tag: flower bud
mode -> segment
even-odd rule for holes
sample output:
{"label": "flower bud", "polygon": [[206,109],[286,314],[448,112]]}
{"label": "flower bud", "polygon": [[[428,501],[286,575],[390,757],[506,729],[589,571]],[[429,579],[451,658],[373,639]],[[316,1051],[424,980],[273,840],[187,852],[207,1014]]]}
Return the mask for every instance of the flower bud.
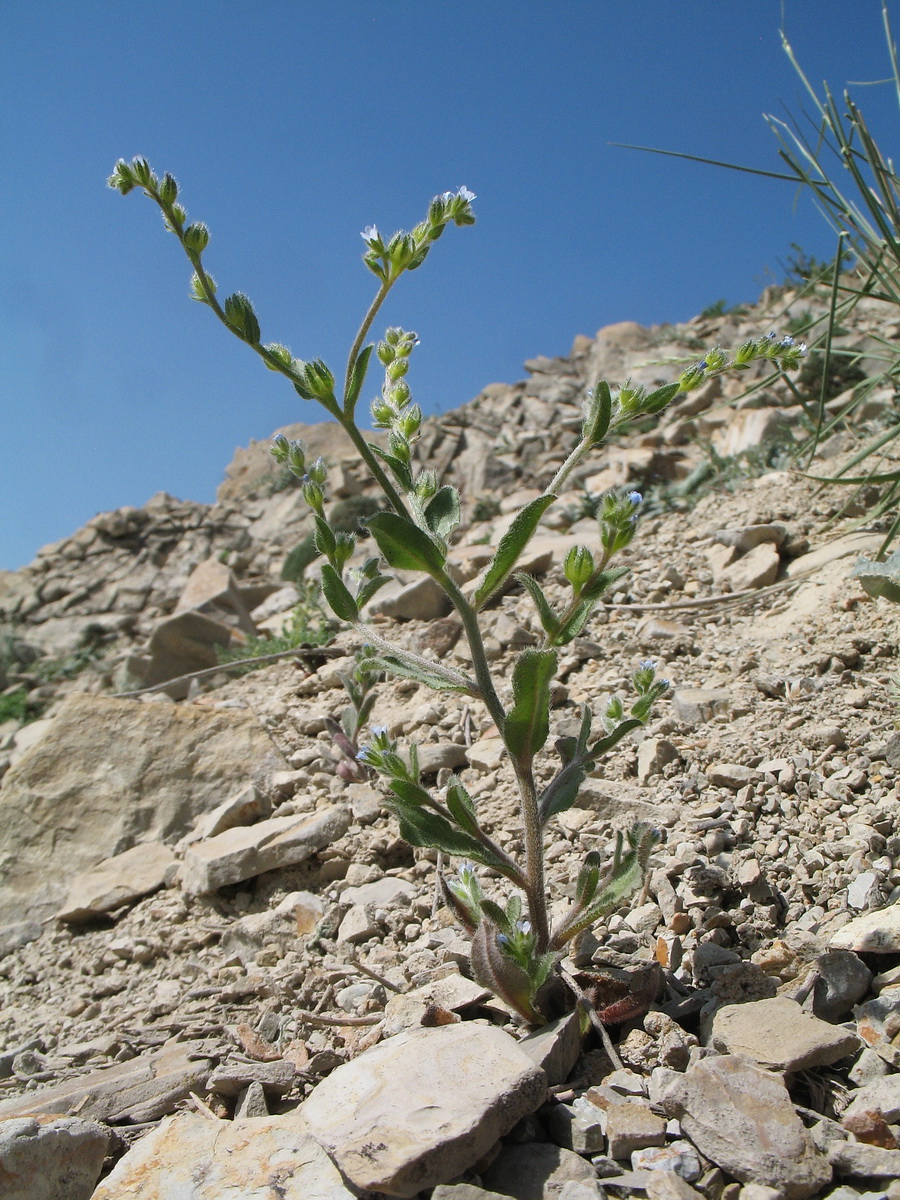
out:
{"label": "flower bud", "polygon": [[392,381],[396,381],[402,378],[408,373],[409,367],[409,361],[407,357],[399,357],[387,365],[386,372],[387,377]]}
{"label": "flower bud", "polygon": [[395,356],[395,351],[393,346],[386,341],[381,341],[378,345],[376,351],[377,356],[382,364],[386,367],[393,363]]}
{"label": "flower bud", "polygon": [[564,561],[564,574],[576,593],[578,594],[591,577],[595,569],[594,558],[590,551],[585,546],[574,546],[568,551]]}
{"label": "flower bud", "polygon": [[185,229],[183,235],[183,241],[186,249],[192,254],[199,255],[205,250],[209,242],[209,231],[205,224],[198,222],[194,222]]}
{"label": "flower bud", "polygon": [[308,468],[308,474],[309,478],[313,483],[324,486],[327,479],[327,465],[323,457],[319,456]]}
{"label": "flower bud", "polygon": [[176,199],[178,194],[178,185],[172,174],[166,173],[159,187],[159,198],[162,203],[168,205],[172,205]]}

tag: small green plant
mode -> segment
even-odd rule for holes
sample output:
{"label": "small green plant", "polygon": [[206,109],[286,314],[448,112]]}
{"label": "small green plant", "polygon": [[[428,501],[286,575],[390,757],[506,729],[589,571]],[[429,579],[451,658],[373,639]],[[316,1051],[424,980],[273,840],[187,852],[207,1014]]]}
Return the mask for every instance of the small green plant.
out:
{"label": "small green plant", "polygon": [[315,543],[315,535],[310,533],[288,553],[281,570],[281,578],[286,581],[298,583],[302,581],[306,568],[317,558],[319,553]]}
{"label": "small green plant", "polygon": [[[336,626],[334,621],[323,608],[320,585],[312,581],[300,582],[301,598],[291,611],[291,618],[281,634],[258,637],[250,637],[238,647],[218,650],[218,658],[223,665],[245,659],[280,653],[303,646],[324,646],[332,640]],[[234,669],[234,674],[239,675],[261,667],[266,664],[256,664]]]}
{"label": "small green plant", "polygon": [[780,263],[783,273],[783,286],[800,290],[802,294],[809,294],[824,285],[829,286],[836,272],[840,274],[850,268],[854,259],[853,253],[846,249],[839,249],[837,256],[830,260],[821,260],[808,253],[796,242],[791,242],[791,251],[786,260]]}
{"label": "small green plant", "polygon": [[[359,734],[369,717],[376,698],[375,685],[383,679],[383,674],[371,666],[372,652],[369,646],[363,646],[356,654],[352,672],[337,672],[349,699],[349,704],[342,710],[340,725],[328,716],[324,722],[343,757],[337,766],[337,775],[349,781],[365,780],[372,777],[373,773],[360,756]],[[377,726],[372,733],[378,736],[386,731]]]}
{"label": "small green plant", "polygon": [[0,693],[0,725],[7,721],[12,720],[24,723],[34,715],[30,712],[27,700],[27,694],[24,687],[17,688]]}
{"label": "small green plant", "polygon": [[[541,1024],[553,1014],[546,989],[567,945],[604,915],[618,908],[641,884],[658,833],[640,822],[621,834],[608,863],[594,850],[586,855],[569,909],[552,922],[545,878],[544,835],[548,822],[574,805],[585,777],[616,744],[647,721],[654,704],[669,688],[651,660],[640,662],[632,672],[630,695],[608,695],[596,708],[582,704],[578,734],[555,739],[552,777],[540,786],[535,767],[550,737],[550,700],[561,651],[585,629],[605,592],[628,571],[613,560],[634,538],[642,505],[639,492],[612,491],[601,499],[594,544],[571,547],[562,566],[568,594],[556,607],[536,579],[515,566],[573,470],[591,452],[632,423],[660,414],[680,392],[690,392],[714,377],[764,359],[782,372],[798,368],[805,350],[790,338],[752,338],[731,354],[714,347],[670,384],[651,390],[625,385],[614,394],[603,380],[587,392],[580,435],[543,493],[519,509],[481,576],[464,595],[448,565],[449,540],[461,522],[460,496],[428,470],[415,469],[413,451],[424,417],[412,398],[408,375],[417,335],[394,326],[376,345],[364,343],[388,293],[405,273],[418,268],[449,225],[473,225],[472,193],[464,187],[435,197],[420,224],[385,239],[374,225],[363,230],[364,263],[378,281],[377,292],[351,346],[342,384],[322,360],[299,360],[281,343],[263,343],[258,319],[247,296],[235,292],[221,303],[202,259],[210,238],[206,225],[188,222],[173,176],[157,177],[144,159],[118,162],[109,183],[124,194],[138,187],[156,203],[193,266],[193,295],[305,399],[316,399],[347,433],[383,494],[382,509],[365,522],[380,555],[366,556],[353,568],[358,538],[325,519],[329,469],[322,458],[309,462],[303,444],[277,435],[271,448],[275,461],[296,473],[314,520],[324,598],[336,617],[352,625],[371,652],[366,666],[481,703],[501,734],[517,786],[524,855],[516,859],[489,835],[461,778],[454,775],[441,790],[423,785],[415,742],[403,751],[383,727],[374,730],[358,759],[386,780],[390,804],[406,842],[463,860],[456,876],[442,881],[444,896],[472,937],[472,973],[526,1021]],[[468,643],[471,670],[427,658],[392,643],[363,620],[363,609],[390,577],[382,571],[382,561],[388,569],[426,574],[442,589],[457,612]],[[530,596],[544,638],[519,652],[513,666],[510,699],[492,673],[484,643],[480,616],[512,579]],[[385,447],[367,441],[355,414],[372,356],[384,370],[380,393],[371,404],[373,426],[387,434]],[[502,904],[486,894],[473,863],[497,873],[511,891]]]}
{"label": "small green plant", "polygon": [[713,319],[725,316],[733,315],[737,316],[745,314],[747,310],[746,306],[740,304],[728,306],[726,298],[722,298],[709,305],[701,311],[700,317],[704,319]]}

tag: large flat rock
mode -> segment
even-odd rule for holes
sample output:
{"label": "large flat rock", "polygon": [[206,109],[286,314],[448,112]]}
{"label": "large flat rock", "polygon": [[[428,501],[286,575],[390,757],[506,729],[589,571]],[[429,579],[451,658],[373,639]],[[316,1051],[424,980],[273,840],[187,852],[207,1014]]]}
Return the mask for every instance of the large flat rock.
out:
{"label": "large flat rock", "polygon": [[0,926],[51,916],[63,903],[73,878],[138,843],[156,840],[170,844],[182,837],[202,814],[214,808],[225,795],[253,779],[263,783],[286,763],[253,713],[189,705],[147,704],[75,693],[66,700],[45,735],[8,771],[0,786]]}
{"label": "large flat rock", "polygon": [[498,1028],[475,1022],[404,1031],[332,1072],[309,1096],[301,1110],[310,1130],[354,1187],[406,1198],[455,1177],[470,1167],[523,1117],[535,1111],[546,1097],[546,1076],[510,1036]]}
{"label": "large flat rock", "polygon": [[164,1120],[159,1127],[137,1142],[93,1193],[92,1200],[223,1200],[227,1197],[246,1200],[355,1200],[355,1195],[345,1187],[335,1166],[295,1114],[277,1117],[214,1121],[193,1113],[182,1113]]}

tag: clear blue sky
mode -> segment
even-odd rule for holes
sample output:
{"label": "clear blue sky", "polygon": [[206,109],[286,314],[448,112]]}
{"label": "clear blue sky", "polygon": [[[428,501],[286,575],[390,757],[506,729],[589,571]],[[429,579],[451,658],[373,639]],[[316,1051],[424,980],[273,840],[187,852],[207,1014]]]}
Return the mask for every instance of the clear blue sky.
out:
{"label": "clear blue sky", "polygon": [[[359,231],[372,222],[387,232],[416,223],[434,193],[465,184],[477,193],[475,229],[450,229],[421,269],[398,286],[383,317],[421,335],[409,382],[425,411],[454,409],[489,382],[519,379],[527,356],[567,354],[574,336],[626,318],[646,323],[686,320],[715,299],[754,300],[794,240],[822,258],[833,254],[833,239],[819,215],[790,185],[614,148],[610,141],[648,144],[777,169],[776,144],[761,113],[800,109],[803,94],[779,44],[781,0],[462,0],[440,5],[421,0],[6,0],[0,7],[0,411],[0,568],[20,567],[43,543],[68,535],[98,511],[146,501],[157,490],[209,502],[235,447],[291,421],[319,421],[322,410],[302,401],[188,296],[189,266],[146,197],[109,192],[104,183],[117,158],[142,154],[178,178],[190,217],[208,222],[213,237],[205,259],[224,293],[242,289],[254,301],[264,336],[339,368],[375,281],[362,265]],[[870,79],[888,74],[878,0],[784,0],[786,31],[813,80]],[[865,88],[856,93],[892,152],[897,112],[889,89]]]}

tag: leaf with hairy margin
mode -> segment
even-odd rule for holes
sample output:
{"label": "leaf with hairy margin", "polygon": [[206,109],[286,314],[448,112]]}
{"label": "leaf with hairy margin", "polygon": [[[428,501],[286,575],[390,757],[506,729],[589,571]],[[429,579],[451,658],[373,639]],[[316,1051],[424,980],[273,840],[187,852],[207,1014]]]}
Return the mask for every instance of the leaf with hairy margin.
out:
{"label": "leaf with hairy margin", "polygon": [[509,576],[523,551],[532,537],[543,514],[557,498],[553,493],[536,498],[521,509],[500,541],[497,550],[473,596],[472,602],[477,611]]}

